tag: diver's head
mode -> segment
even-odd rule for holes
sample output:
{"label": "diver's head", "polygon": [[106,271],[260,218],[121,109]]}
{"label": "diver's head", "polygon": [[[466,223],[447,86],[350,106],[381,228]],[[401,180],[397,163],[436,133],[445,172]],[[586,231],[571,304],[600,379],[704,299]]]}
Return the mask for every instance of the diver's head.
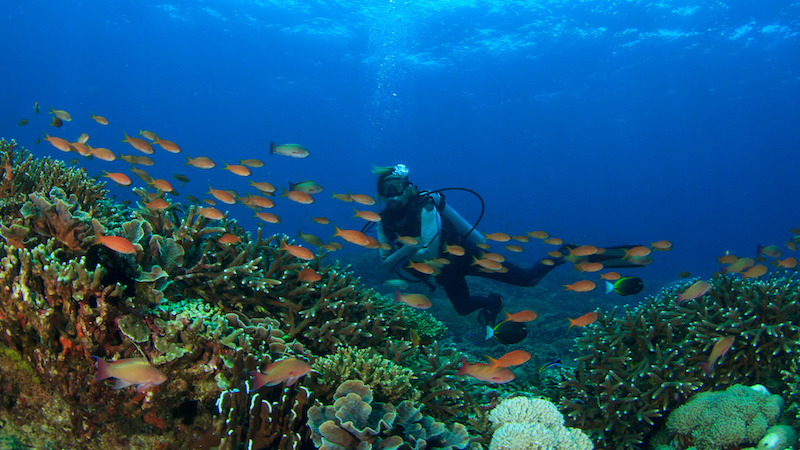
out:
{"label": "diver's head", "polygon": [[392,167],[375,168],[373,171],[379,174],[377,185],[378,197],[385,202],[386,206],[389,211],[396,211],[403,208],[407,204],[411,197],[417,193],[416,188],[412,185],[408,179],[408,169],[403,163]]}

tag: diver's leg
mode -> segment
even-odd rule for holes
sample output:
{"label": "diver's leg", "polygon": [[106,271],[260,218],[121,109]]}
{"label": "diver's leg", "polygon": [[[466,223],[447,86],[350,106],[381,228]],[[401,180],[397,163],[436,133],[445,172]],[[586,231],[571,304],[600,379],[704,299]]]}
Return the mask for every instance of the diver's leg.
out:
{"label": "diver's leg", "polygon": [[487,316],[486,322],[494,322],[494,319],[502,307],[501,297],[495,294],[487,296],[470,295],[464,272],[454,268],[449,268],[446,266],[436,278],[437,284],[442,287],[453,306],[458,314],[463,316],[471,313],[474,311],[481,309],[483,314]]}
{"label": "diver's leg", "polygon": [[509,284],[522,287],[532,287],[536,285],[554,268],[563,263],[563,261],[557,261],[551,265],[546,265],[538,261],[531,267],[526,269],[514,264],[506,262],[502,263],[507,270],[503,272],[497,272],[481,271],[476,268],[470,271],[469,275],[479,276],[503,282]]}

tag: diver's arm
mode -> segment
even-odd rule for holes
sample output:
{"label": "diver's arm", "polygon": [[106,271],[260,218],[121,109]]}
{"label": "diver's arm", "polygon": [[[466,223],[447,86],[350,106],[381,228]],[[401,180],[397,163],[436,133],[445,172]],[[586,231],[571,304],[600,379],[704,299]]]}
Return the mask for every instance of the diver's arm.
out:
{"label": "diver's arm", "polygon": [[[402,268],[405,264],[409,256],[413,254],[416,250],[416,248],[405,245],[393,252],[388,249],[381,248],[379,252],[383,262],[385,269],[391,273],[394,273],[398,268]],[[379,243],[391,246],[384,232],[382,223],[379,223],[377,227],[377,235]]]}

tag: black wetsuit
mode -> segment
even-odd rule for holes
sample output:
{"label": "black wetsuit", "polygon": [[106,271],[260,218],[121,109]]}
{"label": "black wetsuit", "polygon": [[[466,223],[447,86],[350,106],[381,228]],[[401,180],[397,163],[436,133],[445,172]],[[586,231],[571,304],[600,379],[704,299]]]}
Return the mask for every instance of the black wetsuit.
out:
{"label": "black wetsuit", "polygon": [[[404,269],[408,260],[420,262],[446,256],[451,263],[440,267],[440,273],[435,276],[435,281],[445,292],[459,315],[465,315],[477,310],[483,310],[491,322],[502,309],[501,297],[497,295],[480,296],[470,294],[465,277],[469,275],[492,279],[516,286],[527,287],[535,286],[543,277],[563,261],[558,261],[553,265],[547,265],[537,262],[529,269],[504,261],[505,272],[484,272],[474,261],[473,257],[480,259],[485,252],[476,245],[485,241],[483,237],[449,206],[439,194],[428,195],[423,193],[412,199],[399,211],[382,211],[378,230],[378,240],[392,246],[391,250],[380,252],[385,264],[392,263],[386,268],[404,278],[426,280],[428,276],[411,269]],[[397,236],[425,237],[429,236],[429,241],[422,240],[420,249],[413,254],[391,260],[392,255],[403,249],[403,245],[396,242]],[[448,244],[461,245],[465,250],[464,256],[454,256],[440,251]],[[423,220],[427,221],[426,226],[421,225]]]}

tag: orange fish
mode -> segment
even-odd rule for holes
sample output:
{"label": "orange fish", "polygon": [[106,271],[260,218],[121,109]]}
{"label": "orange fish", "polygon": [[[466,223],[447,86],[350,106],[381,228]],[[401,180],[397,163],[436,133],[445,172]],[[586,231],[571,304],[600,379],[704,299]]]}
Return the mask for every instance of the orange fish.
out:
{"label": "orange fish", "polygon": [[615,272],[606,272],[608,273],[601,274],[600,277],[602,279],[612,281],[618,280],[621,276],[619,273]]}
{"label": "orange fish", "polygon": [[433,267],[429,264],[422,262],[415,262],[409,261],[405,268],[410,268],[415,270],[424,274],[428,274],[429,275],[438,273],[438,270]]}
{"label": "orange fish", "polygon": [[236,200],[234,196],[230,193],[226,191],[222,190],[214,189],[210,187],[208,193],[213,196],[218,200],[224,203],[229,204],[235,204]]}
{"label": "orange fish", "polygon": [[396,240],[404,245],[406,245],[413,246],[418,244],[419,243],[418,239],[415,238],[411,236],[398,236]]}
{"label": "orange fish", "polygon": [[765,274],[768,269],[765,265],[759,264],[760,265],[755,265],[743,272],[741,274],[743,278],[754,278],[759,277]]}
{"label": "orange fish", "polygon": [[88,156],[92,155],[91,149],[86,145],[79,142],[71,142],[70,144],[72,151],[76,152],[82,156]]}
{"label": "orange fish", "polygon": [[156,211],[162,211],[166,209],[170,206],[168,202],[161,198],[156,198],[144,204],[149,209]]}
{"label": "orange fish", "polygon": [[308,267],[298,272],[298,278],[297,276],[298,281],[302,282],[311,283],[321,280],[323,278],[316,271]]}
{"label": "orange fish", "polygon": [[125,134],[125,139],[121,142],[126,142],[130,144],[134,148],[146,154],[153,154],[154,151],[150,143],[142,139],[128,136],[129,135]]}
{"label": "orange fish", "polygon": [[795,242],[791,241],[787,241],[786,244],[785,244],[788,249],[793,251],[797,251],[797,245]]}
{"label": "orange fish", "polygon": [[346,241],[357,245],[364,246],[369,245],[370,241],[369,237],[359,231],[353,230],[342,230],[335,226],[335,232],[334,237],[340,237]]}
{"label": "orange fish", "polygon": [[266,182],[260,182],[250,181],[250,185],[253,186],[261,192],[269,194],[275,192],[276,188],[270,183]]}
{"label": "orange fish", "polygon": [[587,292],[592,290],[596,287],[595,283],[589,280],[584,280],[568,285],[564,285],[566,290],[571,290],[577,292]]}
{"label": "orange fish", "polygon": [[251,175],[251,171],[245,166],[241,165],[232,165],[225,163],[223,170],[227,170],[234,174],[246,177]]}
{"label": "orange fish", "polygon": [[234,234],[230,233],[224,233],[218,240],[219,243],[224,244],[236,244],[241,242],[241,238],[238,236]]}
{"label": "orange fish", "polygon": [[525,235],[519,235],[517,236],[512,236],[512,240],[513,239],[520,242],[526,243],[530,241],[529,237]]}
{"label": "orange fish", "polygon": [[700,364],[701,367],[707,375],[709,375],[713,366],[719,358],[725,355],[729,351],[733,344],[736,336],[725,336],[720,338],[719,338],[713,347],[708,359],[708,361]]}
{"label": "orange fish", "polygon": [[197,210],[199,215],[210,220],[220,220],[224,218],[224,214],[219,210],[215,208],[211,207],[202,207]]}
{"label": "orange fish", "polygon": [[651,253],[651,249],[647,247],[643,246],[636,246],[625,250],[625,258],[632,258],[630,257],[636,258],[645,257]]}
{"label": "orange fish", "polygon": [[699,280],[691,285],[684,292],[677,294],[677,304],[681,305],[680,304],[685,301],[689,300],[693,300],[702,296],[709,291],[712,286],[709,282],[703,280]]}
{"label": "orange fish", "polygon": [[537,313],[531,310],[527,310],[521,311],[511,314],[504,310],[506,317],[503,321],[522,322],[528,322],[534,320],[538,317]]}
{"label": "orange fish", "polygon": [[203,156],[192,158],[187,155],[187,161],[184,165],[190,165],[197,168],[204,169],[210,169],[215,167],[215,164],[210,158]]}
{"label": "orange fish", "polygon": [[138,156],[132,155],[128,155],[120,154],[120,159],[129,163],[136,165],[153,166],[155,162],[151,158],[144,155]]}
{"label": "orange fish", "polygon": [[300,191],[287,191],[282,187],[283,192],[281,196],[283,197],[287,197],[291,200],[298,203],[303,204],[310,204],[315,202],[312,196],[304,192]]}
{"label": "orange fish", "polygon": [[116,155],[108,148],[94,147],[89,147],[90,153],[93,156],[101,160],[106,161],[113,161],[116,159]]}
{"label": "orange fish", "polygon": [[491,240],[499,242],[506,242],[510,240],[511,236],[506,233],[500,232],[497,232],[493,233],[485,234],[484,237],[487,240]]}
{"label": "orange fish", "polygon": [[250,373],[253,377],[253,387],[250,392],[256,391],[264,386],[274,386],[279,384],[285,382],[286,387],[292,386],[297,380],[312,370],[311,366],[305,362],[293,357],[288,357],[277,361],[267,366],[264,373],[254,371]]}
{"label": "orange fish", "polygon": [[254,168],[259,168],[264,166],[264,162],[258,159],[239,159],[240,165],[241,165]]}
{"label": "orange fish", "polygon": [[146,358],[133,358],[107,362],[102,359],[93,356],[97,372],[94,380],[97,381],[109,378],[117,378],[113,389],[119,389],[133,385],[137,386],[136,391],[141,393],[153,386],[161,384],[168,379],[165,374],[151,365]]}
{"label": "orange fish", "polygon": [[477,247],[482,249],[487,250],[490,248],[490,245],[485,243],[480,243],[476,244]]}
{"label": "orange fish", "polygon": [[504,367],[499,367],[494,363],[485,364],[481,363],[469,364],[466,360],[462,358],[461,365],[456,375],[466,375],[482,381],[497,384],[504,384],[514,380],[515,376],[513,372],[509,369]]}
{"label": "orange fish", "polygon": [[488,259],[499,262],[500,263],[505,262],[505,257],[497,253],[483,253],[482,257],[486,259]]}
{"label": "orange fish", "polygon": [[661,241],[651,242],[651,245],[654,249],[662,251],[667,251],[672,250],[673,246],[673,245],[670,241],[666,240],[659,240]]}
{"label": "orange fish", "polygon": [[155,179],[150,183],[150,186],[158,190],[160,190],[164,192],[172,192],[173,188],[171,184],[167,180],[159,179]]}
{"label": "orange fish", "polygon": [[736,256],[731,254],[725,254],[725,255],[718,257],[717,258],[719,264],[731,264],[735,262],[740,259]]}
{"label": "orange fish", "polygon": [[304,260],[312,260],[316,257],[314,253],[308,249],[301,246],[293,245],[288,245],[285,241],[281,241],[279,249],[283,251],[286,251],[297,258]]}
{"label": "orange fish", "polygon": [[497,359],[492,361],[490,358],[490,364],[492,363],[499,367],[505,368],[520,365],[526,362],[531,359],[531,354],[523,350],[514,350],[509,352]]}
{"label": "orange fish", "polygon": [[172,153],[181,153],[181,148],[177,144],[171,141],[159,138],[156,135],[155,143],[162,147],[165,151]]}
{"label": "orange fish", "polygon": [[518,253],[523,251],[524,250],[521,246],[512,244],[510,245],[506,245],[504,246],[507,250]]}
{"label": "orange fish", "polygon": [[45,133],[45,140],[47,141],[56,148],[64,152],[68,152],[73,151],[72,147],[68,141],[62,138],[56,137],[52,137]]}
{"label": "orange fish", "polygon": [[588,272],[590,273],[597,272],[603,269],[603,264],[599,262],[583,262],[575,265],[576,269],[582,272]]}
{"label": "orange fish", "polygon": [[269,223],[275,224],[280,223],[280,217],[274,214],[267,212],[259,212],[255,213],[255,217],[257,217],[262,220]]}
{"label": "orange fish", "polygon": [[125,174],[121,173],[114,173],[103,171],[103,177],[107,177],[118,184],[122,186],[127,186],[132,183],[131,179]]}
{"label": "orange fish", "polygon": [[453,245],[446,245],[444,251],[451,254],[455,256],[463,256],[465,253],[465,249],[458,245]]}
{"label": "orange fish", "polygon": [[99,235],[98,239],[98,243],[103,245],[108,248],[122,254],[136,254],[136,248],[129,240],[124,237]]}
{"label": "orange fish", "polygon": [[89,135],[86,133],[81,133],[76,141],[82,144],[86,144],[87,143],[89,139]]}
{"label": "orange fish", "polygon": [[550,256],[554,258],[559,258],[563,257],[563,254],[559,251],[555,250],[547,253]]}
{"label": "orange fish", "polygon": [[431,307],[432,303],[428,297],[424,295],[420,294],[401,294],[399,290],[395,290],[395,300],[398,302],[403,303],[411,307],[418,309],[427,309]]}
{"label": "orange fish", "polygon": [[473,261],[472,265],[477,265],[485,269],[492,271],[500,271],[503,267],[501,263],[490,259],[484,258],[479,259],[473,256]]}
{"label": "orange fish", "polygon": [[570,256],[588,256],[596,254],[598,251],[598,247],[591,245],[582,245],[569,249]]}
{"label": "orange fish", "polygon": [[352,199],[350,194],[337,194],[333,193],[332,198],[342,201],[347,202],[353,202],[353,199]]}
{"label": "orange fish", "polygon": [[379,214],[372,211],[359,211],[354,208],[355,213],[354,217],[358,217],[371,222],[378,222],[382,220]]}
{"label": "orange fish", "polygon": [[527,232],[529,236],[537,239],[545,239],[549,237],[549,233],[542,231],[535,231],[531,232]]}
{"label": "orange fish", "polygon": [[243,198],[243,203],[249,206],[253,206],[265,208],[272,208],[276,205],[271,199],[261,196],[248,194],[248,195],[244,200]]}
{"label": "orange fish", "polygon": [[793,257],[788,257],[783,260],[779,260],[775,261],[772,263],[774,266],[784,268],[791,269],[796,267],[798,263],[797,259]]}
{"label": "orange fish", "polygon": [[354,202],[367,206],[371,206],[376,204],[376,201],[371,197],[367,195],[363,194],[353,194],[348,191],[349,198]]}
{"label": "orange fish", "polygon": [[544,243],[552,245],[561,245],[563,244],[563,240],[559,238],[556,238],[552,237],[554,238],[548,238],[543,240]]}
{"label": "orange fish", "polygon": [[108,121],[105,117],[97,115],[90,113],[90,118],[94,120],[98,123],[102,125],[108,125]]}
{"label": "orange fish", "polygon": [[581,327],[587,326],[593,323],[597,320],[598,316],[597,312],[589,312],[575,319],[568,318],[570,325],[568,328],[569,329],[576,326]]}

